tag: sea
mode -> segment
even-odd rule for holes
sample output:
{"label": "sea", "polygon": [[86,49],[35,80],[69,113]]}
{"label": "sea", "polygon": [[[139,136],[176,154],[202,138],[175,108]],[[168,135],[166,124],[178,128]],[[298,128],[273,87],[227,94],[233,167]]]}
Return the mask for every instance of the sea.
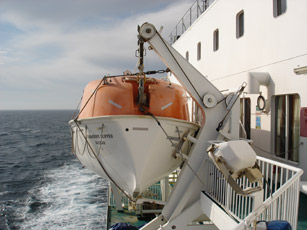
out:
{"label": "sea", "polygon": [[104,180],[85,168],[81,164],[71,152],[71,136],[68,121],[72,119],[75,111],[0,111],[0,230],[31,229],[37,230],[68,229],[105,229],[107,212],[108,183]]}
{"label": "sea", "polygon": [[[74,115],[74,111],[0,111],[0,230],[106,230],[108,182],[86,169],[81,164],[71,152],[71,137],[68,122]],[[307,196],[301,193],[300,197],[298,230],[307,229],[306,211],[307,207]]]}

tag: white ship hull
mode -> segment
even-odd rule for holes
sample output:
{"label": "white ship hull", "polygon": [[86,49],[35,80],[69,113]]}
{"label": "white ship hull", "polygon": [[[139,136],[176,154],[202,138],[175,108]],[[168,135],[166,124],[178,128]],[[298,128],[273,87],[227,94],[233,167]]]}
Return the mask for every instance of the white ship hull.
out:
{"label": "white ship hull", "polygon": [[[73,149],[76,155],[84,166],[92,170],[102,177],[112,181],[129,195],[135,197],[143,191],[149,186],[155,183],[167,175],[179,166],[183,160],[179,158],[175,159],[172,155],[175,146],[179,141],[187,130],[193,135],[198,128],[196,124],[172,118],[158,117],[156,121],[152,116],[133,115],[119,115],[115,116],[106,116],[83,119],[79,119],[76,124],[73,120],[70,123],[72,130]],[[184,154],[189,148],[189,143],[184,143],[181,150]]]}

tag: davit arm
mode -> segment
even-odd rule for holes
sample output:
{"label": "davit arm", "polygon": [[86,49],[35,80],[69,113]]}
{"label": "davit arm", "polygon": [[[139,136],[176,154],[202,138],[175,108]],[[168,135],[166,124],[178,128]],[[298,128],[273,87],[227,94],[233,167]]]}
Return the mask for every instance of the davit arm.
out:
{"label": "davit arm", "polygon": [[150,45],[160,57],[163,62],[171,71],[190,95],[191,95],[201,108],[205,111],[209,107],[215,106],[214,101],[216,102],[222,100],[223,96],[217,88],[185,59],[170,45],[164,40],[153,25],[148,23],[144,23],[139,30],[139,34],[142,39],[150,44]]}
{"label": "davit arm", "polygon": [[[144,23],[139,29],[139,38],[149,43],[165,64],[171,71],[182,85],[189,93],[205,114],[205,119],[195,140],[191,150],[190,155],[184,167],[168,201],[163,209],[161,216],[143,228],[144,230],[155,229],[159,226],[164,225],[162,229],[173,229],[173,226],[182,226],[178,229],[186,229],[182,224],[191,222],[192,215],[200,214],[199,202],[200,192],[204,190],[206,161],[208,158],[207,150],[212,140],[239,139],[238,126],[239,128],[239,105],[237,100],[247,84],[243,84],[236,93],[230,95],[228,103],[217,103],[223,101],[224,97],[218,89],[205,77],[197,70],[170,45],[163,39],[152,24]],[[256,155],[249,145],[241,142],[235,143],[236,149],[241,146],[245,146],[241,152],[245,154],[244,156],[240,155],[235,151],[234,155],[244,158],[254,159]],[[251,174],[261,180],[262,176],[260,171],[254,170]],[[230,145],[226,145],[227,150],[225,155],[229,154]],[[247,148],[251,150],[248,157],[245,153]],[[227,176],[228,169],[224,169],[223,174]],[[231,119],[228,119],[232,108]],[[223,123],[227,121],[227,126]]]}
{"label": "davit arm", "polygon": [[[171,46],[164,40],[153,25],[145,22],[139,29],[139,38],[149,43],[164,63],[171,71],[183,86],[190,94],[198,104],[205,114],[205,122],[198,133],[197,140],[193,145],[189,159],[183,170],[169,199],[162,212],[162,216],[156,220],[161,222],[156,224],[160,225],[167,220],[170,221],[178,216],[186,208],[199,199],[200,193],[204,186],[200,184],[195,175],[202,167],[203,163],[208,157],[206,151],[209,146],[209,140],[215,140],[218,138],[219,134],[216,129],[227,113],[227,109],[225,103],[216,103],[224,99],[220,91],[186,60]],[[152,225],[144,228],[145,229],[155,229],[153,222]]]}

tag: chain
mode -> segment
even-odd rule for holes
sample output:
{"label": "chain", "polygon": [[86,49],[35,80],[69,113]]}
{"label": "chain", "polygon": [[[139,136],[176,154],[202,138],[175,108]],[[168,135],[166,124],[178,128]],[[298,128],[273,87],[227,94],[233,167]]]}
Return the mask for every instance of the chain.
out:
{"label": "chain", "polygon": [[[164,70],[154,70],[143,72],[144,75],[150,75],[159,74],[166,73],[170,72],[170,69],[168,68]],[[104,77],[104,79],[113,78],[119,77],[132,76],[138,76],[141,74],[138,72],[134,73],[132,73],[119,75],[115,75],[111,76],[109,75]]]}

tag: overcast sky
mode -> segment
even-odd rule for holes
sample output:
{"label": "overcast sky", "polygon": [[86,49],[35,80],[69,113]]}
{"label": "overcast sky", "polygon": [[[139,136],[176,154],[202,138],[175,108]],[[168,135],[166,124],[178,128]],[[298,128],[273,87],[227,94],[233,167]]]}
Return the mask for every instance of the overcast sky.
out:
{"label": "overcast sky", "polygon": [[[0,110],[9,109],[75,109],[81,98],[83,89],[89,81],[100,78],[108,74],[112,75],[121,74],[126,70],[136,71],[137,59],[134,52],[137,48],[137,26],[145,22],[152,22],[158,29],[163,26],[162,36],[169,41],[169,34],[190,6],[195,0],[100,0],[0,0]],[[145,61],[145,68],[149,70],[165,68],[161,61],[153,55],[148,54]]]}

